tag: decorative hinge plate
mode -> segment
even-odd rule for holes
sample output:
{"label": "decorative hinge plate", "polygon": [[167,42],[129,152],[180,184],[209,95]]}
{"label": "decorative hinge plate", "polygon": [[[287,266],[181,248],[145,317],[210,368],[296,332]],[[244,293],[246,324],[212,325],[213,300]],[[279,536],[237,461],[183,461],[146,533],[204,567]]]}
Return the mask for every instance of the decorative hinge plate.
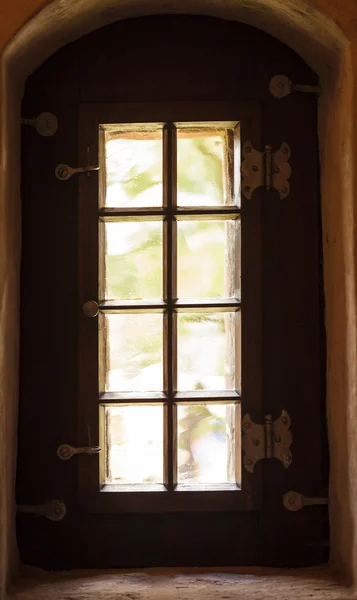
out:
{"label": "decorative hinge plate", "polygon": [[255,465],[259,460],[266,458],[275,458],[282,462],[286,469],[292,464],[292,455],[290,449],[292,441],[292,434],[290,430],[291,419],[287,412],[283,410],[279,418],[273,422],[271,415],[266,415],[264,419],[264,424],[255,424],[248,413],[243,417],[243,437],[242,444],[244,453],[243,464],[247,471],[253,473]]}
{"label": "decorative hinge plate", "polygon": [[243,161],[241,166],[242,184],[242,192],[245,198],[251,199],[253,193],[256,188],[263,186],[268,190],[272,188],[277,190],[281,199],[286,198],[290,192],[289,181],[291,173],[291,169],[289,161],[291,154],[289,145],[284,141],[279,150],[273,153],[271,145],[266,145],[263,152],[256,150],[253,146],[250,141],[246,141],[243,146]]}

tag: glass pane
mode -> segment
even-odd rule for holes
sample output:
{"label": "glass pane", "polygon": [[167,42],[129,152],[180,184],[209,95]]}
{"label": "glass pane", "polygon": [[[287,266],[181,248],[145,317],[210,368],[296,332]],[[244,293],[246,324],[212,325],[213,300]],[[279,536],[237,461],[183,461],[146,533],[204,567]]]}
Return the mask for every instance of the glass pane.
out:
{"label": "glass pane", "polygon": [[178,298],[240,297],[240,278],[236,263],[240,262],[240,222],[235,220],[223,221],[178,221]]}
{"label": "glass pane", "polygon": [[163,483],[163,406],[140,406],[133,405],[129,406],[105,407],[106,462],[106,484],[121,484],[139,483],[143,484],[158,483]]}
{"label": "glass pane", "polygon": [[235,363],[241,360],[239,346],[239,335],[240,313],[228,312],[224,313],[178,313],[178,391],[203,390],[234,390],[240,387],[239,377],[235,378],[235,371],[240,372],[240,366]]}
{"label": "glass pane", "polygon": [[106,230],[101,229],[105,236],[105,264],[104,299],[149,299],[162,297],[162,222],[133,222],[125,221],[123,222],[112,222],[101,224]]}
{"label": "glass pane", "polygon": [[138,131],[123,131],[117,132],[105,131],[105,146],[106,176],[105,205],[109,207],[150,207],[162,205],[162,129]]}
{"label": "glass pane", "polygon": [[235,446],[236,404],[208,404],[192,405],[178,405],[178,483],[193,484],[203,484],[236,483]]}
{"label": "glass pane", "polygon": [[100,355],[105,375],[105,391],[162,391],[163,387],[163,316],[159,314],[112,314],[108,315],[100,314],[100,320],[101,334],[103,346]]}
{"label": "glass pane", "polygon": [[210,129],[199,126],[191,129],[178,129],[177,134],[178,206],[216,206],[237,204],[236,198],[238,195],[234,179],[239,178],[239,169],[235,163],[239,155],[235,148],[238,142],[237,137],[233,129]]}

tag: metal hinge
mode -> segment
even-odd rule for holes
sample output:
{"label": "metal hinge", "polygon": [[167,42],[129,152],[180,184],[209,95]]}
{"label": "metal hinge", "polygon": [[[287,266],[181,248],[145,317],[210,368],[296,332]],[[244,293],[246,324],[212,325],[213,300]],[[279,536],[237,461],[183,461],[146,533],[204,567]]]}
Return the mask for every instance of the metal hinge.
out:
{"label": "metal hinge", "polygon": [[243,437],[242,444],[244,453],[243,464],[247,471],[253,473],[255,465],[259,460],[266,458],[275,458],[282,462],[286,469],[292,464],[292,455],[290,449],[292,441],[292,435],[290,429],[291,419],[287,412],[283,410],[279,418],[274,422],[271,415],[266,415],[264,419],[264,424],[255,424],[248,413],[243,417]]}
{"label": "metal hinge", "polygon": [[289,95],[294,92],[310,93],[313,94],[318,95],[321,93],[321,89],[319,86],[315,86],[303,84],[295,84],[286,76],[282,74],[278,74],[271,78],[269,85],[269,89],[271,94],[276,98],[283,98]]}
{"label": "metal hinge", "polygon": [[22,513],[26,513],[44,517],[52,521],[59,521],[63,519],[66,515],[67,511],[65,504],[61,501],[57,500],[53,500],[39,505],[17,505],[17,512]]}
{"label": "metal hinge", "polygon": [[48,112],[44,112],[39,114],[36,118],[21,118],[21,124],[25,125],[29,125],[35,128],[38,134],[45,137],[52,136],[55,134],[58,128],[58,122],[57,117],[53,114]]}
{"label": "metal hinge", "polygon": [[95,171],[99,171],[100,167],[96,165],[92,166],[87,166],[83,167],[73,168],[65,164],[59,164],[55,169],[55,174],[56,178],[62,181],[66,181],[75,174],[84,173],[90,174],[90,172]]}
{"label": "metal hinge", "polygon": [[243,146],[243,161],[241,166],[242,184],[242,193],[245,198],[251,199],[253,193],[256,188],[263,186],[268,190],[272,188],[277,190],[281,199],[286,198],[289,193],[289,178],[291,174],[291,169],[289,161],[291,154],[289,146],[285,141],[277,152],[272,152],[272,146],[266,145],[263,152],[256,150],[250,141],[246,141]]}
{"label": "metal hinge", "polygon": [[295,491],[290,491],[285,493],[283,497],[283,503],[285,508],[290,511],[298,511],[306,506],[321,505],[327,505],[329,502],[329,498],[323,497],[308,497]]}
{"label": "metal hinge", "polygon": [[73,456],[79,454],[83,454],[90,455],[99,454],[101,451],[101,447],[99,446],[74,447],[68,444],[61,444],[57,449],[57,456],[62,460],[69,460]]}

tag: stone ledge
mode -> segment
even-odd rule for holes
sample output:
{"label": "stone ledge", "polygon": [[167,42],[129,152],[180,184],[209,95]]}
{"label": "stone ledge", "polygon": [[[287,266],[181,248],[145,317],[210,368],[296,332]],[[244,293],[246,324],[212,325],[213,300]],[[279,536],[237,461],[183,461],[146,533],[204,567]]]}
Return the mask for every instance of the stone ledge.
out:
{"label": "stone ledge", "polygon": [[85,570],[51,573],[28,567],[23,567],[17,580],[10,589],[9,600],[170,600],[188,600],[195,599],[214,600],[218,599],[237,600],[300,600],[304,599],[321,600],[340,600],[353,597],[351,590],[334,579],[326,567],[303,569],[247,568],[226,567],[222,568],[161,568],[142,570]]}

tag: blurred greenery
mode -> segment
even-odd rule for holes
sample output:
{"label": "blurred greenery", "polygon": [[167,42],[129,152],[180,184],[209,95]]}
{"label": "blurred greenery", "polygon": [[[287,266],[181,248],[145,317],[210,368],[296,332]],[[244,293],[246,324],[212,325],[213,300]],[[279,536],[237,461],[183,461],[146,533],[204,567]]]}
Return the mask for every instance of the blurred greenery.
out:
{"label": "blurred greenery", "polygon": [[132,140],[117,138],[106,143],[106,181],[107,188],[116,184],[121,184],[126,195],[129,199],[133,199],[140,194],[158,185],[162,180],[162,168],[161,151],[162,145],[161,140]]}
{"label": "blurred greenery", "polygon": [[186,193],[199,195],[200,197],[206,196],[207,200],[201,204],[210,204],[221,205],[224,203],[223,166],[224,138],[219,136],[201,138],[183,138],[178,137],[178,203],[180,204],[180,195]]}
{"label": "blurred greenery", "polygon": [[[160,298],[162,294],[162,224],[157,222],[138,222],[131,234],[124,234],[129,225],[125,223],[106,223],[107,234],[115,237],[120,236],[126,240],[125,247],[114,253],[107,252],[106,259],[106,278],[107,290],[106,295],[107,299]],[[111,245],[115,251],[115,242]]]}
{"label": "blurred greenery", "polygon": [[233,430],[230,426],[230,418],[233,414],[232,405],[229,407],[206,404],[204,405],[193,405],[179,406],[178,411],[178,483],[221,483],[231,481],[234,477],[231,460],[233,447],[229,444],[232,440]]}
{"label": "blurred greenery", "polygon": [[[224,253],[225,223],[218,221],[182,221],[178,223],[179,293],[180,297],[215,297],[223,295],[225,271],[224,266],[225,257]],[[126,252],[107,252],[107,298],[151,298],[160,297],[162,292],[162,228],[149,221],[144,227],[138,227],[128,238]],[[186,138],[178,140],[178,184],[179,194],[187,194],[184,204],[203,205],[215,205],[223,203],[223,138],[218,135],[205,138]],[[119,140],[111,140],[107,145],[107,187],[118,185],[128,200],[127,207],[141,195],[142,205],[147,205],[144,193],[156,187],[161,180],[161,140]],[[121,232],[117,224],[107,224],[107,229],[117,227],[119,236]]]}

